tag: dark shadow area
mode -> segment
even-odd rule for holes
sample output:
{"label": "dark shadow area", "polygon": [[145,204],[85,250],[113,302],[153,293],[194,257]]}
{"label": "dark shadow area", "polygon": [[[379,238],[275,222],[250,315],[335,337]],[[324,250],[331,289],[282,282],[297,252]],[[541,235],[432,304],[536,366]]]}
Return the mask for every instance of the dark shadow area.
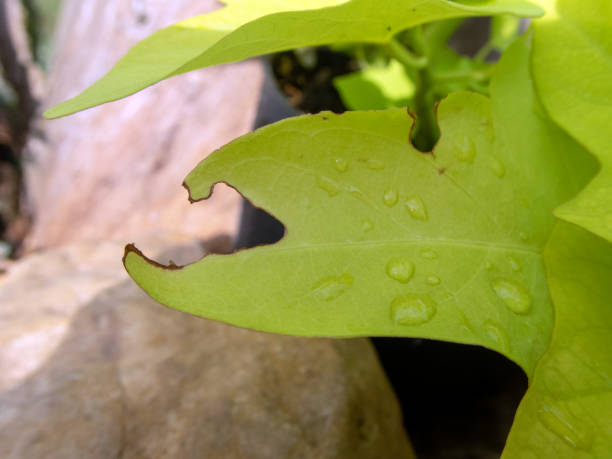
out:
{"label": "dark shadow area", "polygon": [[419,459],[491,459],[500,457],[517,407],[527,388],[527,378],[519,367],[501,355],[481,347],[427,340],[403,338],[372,338],[373,343],[402,407],[405,425]]}

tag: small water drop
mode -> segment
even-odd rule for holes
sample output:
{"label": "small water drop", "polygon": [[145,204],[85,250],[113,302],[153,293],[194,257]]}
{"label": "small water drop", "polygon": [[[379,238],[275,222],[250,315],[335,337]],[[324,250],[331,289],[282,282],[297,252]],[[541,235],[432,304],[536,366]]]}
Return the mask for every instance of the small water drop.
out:
{"label": "small water drop", "polygon": [[329,178],[320,175],[317,179],[317,183],[318,187],[325,191],[331,198],[339,194],[342,188],[334,181]]}
{"label": "small water drop", "polygon": [[349,164],[347,160],[343,158],[339,157],[333,160],[333,165],[334,167],[337,171],[342,173],[347,171],[349,166]]}
{"label": "small water drop", "polygon": [[391,278],[401,283],[407,283],[412,277],[414,273],[414,265],[410,261],[400,258],[394,258],[387,263],[386,270],[387,275]]}
{"label": "small water drop", "polygon": [[315,297],[320,300],[330,301],[337,298],[343,294],[353,285],[354,279],[350,274],[346,273],[339,276],[329,276],[322,279],[314,285],[312,289]]}
{"label": "small water drop", "polygon": [[428,216],[426,208],[422,200],[417,196],[412,196],[407,199],[405,203],[407,209],[411,216],[415,219],[419,220],[424,221],[428,220]]}
{"label": "small water drop", "polygon": [[516,258],[512,256],[509,256],[508,258],[509,264],[512,270],[516,272],[520,272],[521,270],[522,269],[520,264]]}
{"label": "small water drop", "polygon": [[420,253],[421,257],[428,260],[436,259],[438,256],[438,255],[435,251],[431,250],[422,250]]}
{"label": "small water drop", "polygon": [[499,178],[503,178],[504,177],[506,172],[504,164],[499,160],[493,157],[491,165],[491,169],[495,175]]}
{"label": "small water drop", "polygon": [[392,207],[395,206],[398,201],[398,192],[394,189],[390,188],[385,191],[383,196],[383,200],[384,204],[388,207]]}
{"label": "small water drop", "polygon": [[528,237],[526,233],[524,232],[520,232],[519,234],[519,238],[523,241],[527,241],[528,239]]}
{"label": "small water drop", "polygon": [[485,267],[488,271],[489,270],[493,269],[494,266],[492,262],[490,261],[486,261],[485,263]]}
{"label": "small water drop", "polygon": [[364,219],[362,223],[362,229],[364,232],[368,232],[374,229],[374,224],[371,220],[367,219]]}
{"label": "small water drop", "polygon": [[367,159],[365,163],[368,168],[372,170],[379,170],[384,169],[385,165],[382,161],[375,159]]}
{"label": "small water drop", "polygon": [[503,351],[508,352],[509,350],[509,340],[508,336],[501,326],[496,323],[489,320],[484,323],[484,329],[488,337],[496,343]]}
{"label": "small water drop", "polygon": [[428,284],[432,286],[436,286],[440,284],[441,282],[440,278],[434,275],[431,275],[426,278],[427,285]]}
{"label": "small water drop", "polygon": [[498,297],[502,300],[511,311],[517,314],[525,314],[530,311],[532,304],[532,300],[530,294],[523,286],[511,281],[503,279],[497,279],[492,282],[493,288]]}
{"label": "small water drop", "polygon": [[457,143],[457,151],[456,155],[458,160],[462,162],[473,163],[476,156],[476,149],[475,145],[473,141],[469,136],[465,136],[462,141]]}
{"label": "small water drop", "polygon": [[545,427],[572,447],[577,449],[586,450],[590,450],[592,443],[592,437],[591,433],[587,427],[581,424],[581,422],[574,416],[565,410],[552,406],[545,406],[538,411],[538,417]]}
{"label": "small water drop", "polygon": [[391,303],[391,318],[395,324],[409,326],[420,325],[428,322],[434,317],[437,309],[435,303],[430,298],[417,295],[406,295],[395,298]]}

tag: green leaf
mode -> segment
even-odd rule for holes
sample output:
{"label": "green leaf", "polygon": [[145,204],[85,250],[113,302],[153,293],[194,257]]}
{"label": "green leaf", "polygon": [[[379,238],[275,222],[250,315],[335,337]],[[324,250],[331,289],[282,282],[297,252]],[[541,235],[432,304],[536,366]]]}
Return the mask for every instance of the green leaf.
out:
{"label": "green leaf", "polygon": [[181,269],[168,269],[147,260],[133,246],[126,250],[125,265],[131,276],[157,300],[180,310],[249,328],[304,336],[416,336],[483,345],[503,353],[530,373],[549,344],[553,314],[541,255],[555,223],[551,210],[576,192],[594,172],[590,156],[544,116],[536,102],[526,65],[529,49],[524,41],[502,60],[493,88],[493,103],[483,96],[466,92],[453,94],[439,104],[438,115],[442,135],[433,155],[420,153],[408,141],[414,120],[403,110],[305,116],[283,121],[240,138],[208,157],[184,181],[194,202],[209,197],[213,183],[224,181],[242,191],[255,205],[266,209],[286,224],[287,233],[281,242],[225,256],[213,255]]}
{"label": "green leaf", "polygon": [[612,109],[612,3],[608,0],[589,0],[578,2],[571,0],[548,0],[551,4],[548,15],[534,23],[534,44],[532,62],[533,73],[539,95],[547,111],[553,119],[598,158],[602,166],[599,174],[577,198],[560,207],[556,212],[559,217],[580,225],[612,242],[612,141],[611,137]]}
{"label": "green leaf", "polygon": [[555,305],[555,325],[551,345],[538,365],[530,387],[519,408],[504,454],[504,458],[536,459],[548,457],[573,459],[610,457],[612,446],[612,312],[611,303],[612,291],[612,244],[570,224],[562,223],[555,229],[544,254],[550,292]]}
{"label": "green leaf", "polygon": [[251,57],[298,47],[347,42],[361,42],[384,43],[399,31],[425,22],[447,18],[508,13],[523,16],[538,16],[544,11],[527,0],[491,0],[486,2],[435,0],[386,0],[311,0],[307,2],[300,0],[227,0],[228,6],[209,14],[195,17],[161,30],[139,43],[103,78],[79,95],[47,111],[45,117],[55,118],[127,96],[169,77],[204,67],[247,59]]}
{"label": "green leaf", "polygon": [[382,109],[396,107],[406,106],[414,94],[414,84],[405,71],[404,67],[397,61],[392,59],[386,67],[371,66],[361,71],[338,77],[334,79],[334,85],[338,91],[345,105],[352,110]]}

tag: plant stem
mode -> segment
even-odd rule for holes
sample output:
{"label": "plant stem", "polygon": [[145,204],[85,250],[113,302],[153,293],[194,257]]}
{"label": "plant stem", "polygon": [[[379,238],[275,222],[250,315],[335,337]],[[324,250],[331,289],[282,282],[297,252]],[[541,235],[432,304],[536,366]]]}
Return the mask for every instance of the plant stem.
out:
{"label": "plant stem", "polygon": [[426,56],[418,56],[410,51],[405,47],[396,39],[392,38],[389,44],[390,49],[392,54],[394,58],[404,65],[405,67],[415,69],[420,69],[425,68],[428,64],[428,60]]}

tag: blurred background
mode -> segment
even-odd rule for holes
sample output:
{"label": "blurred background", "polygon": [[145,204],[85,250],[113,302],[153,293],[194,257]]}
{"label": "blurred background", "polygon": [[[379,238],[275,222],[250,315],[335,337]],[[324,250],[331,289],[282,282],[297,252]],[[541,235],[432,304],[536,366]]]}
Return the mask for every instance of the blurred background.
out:
{"label": "blurred background", "polygon": [[[249,205],[231,188],[217,184],[211,200],[191,206],[180,182],[205,155],[254,128],[301,112],[344,111],[347,105],[337,88],[337,78],[359,70],[359,60],[352,50],[321,48],[285,52],[262,59],[205,69],[165,81],[127,99],[58,120],[42,121],[41,111],[80,92],[104,74],[132,45],[163,26],[220,7],[214,0],[0,0],[0,362],[0,457],[13,458],[191,458],[268,458],[275,457],[360,458],[430,458],[495,458],[500,454],[518,402],[526,388],[526,379],[518,368],[497,354],[480,348],[419,340],[400,339],[310,340],[252,332],[182,314],[157,305],[129,281],[121,263],[124,244],[132,242],[161,262],[189,263],[209,253],[229,253],[237,248],[276,242],[283,234],[282,224]],[[468,20],[452,39],[457,52],[476,53],[489,27],[486,20]]]}

